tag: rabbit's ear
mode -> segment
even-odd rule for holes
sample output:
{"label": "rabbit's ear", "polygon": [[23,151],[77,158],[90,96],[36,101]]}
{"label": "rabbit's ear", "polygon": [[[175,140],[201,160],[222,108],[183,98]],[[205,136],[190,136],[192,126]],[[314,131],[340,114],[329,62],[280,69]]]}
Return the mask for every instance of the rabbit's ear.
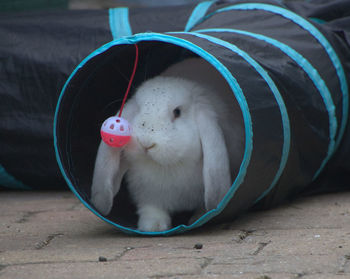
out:
{"label": "rabbit's ear", "polygon": [[228,152],[222,130],[218,122],[217,116],[209,104],[203,104],[197,103],[195,112],[197,125],[198,125],[202,148],[203,154],[203,172],[204,190],[205,206],[207,210],[210,210],[216,208],[231,186],[231,180],[229,158]]}
{"label": "rabbit's ear", "polygon": [[[123,158],[123,148],[117,148],[111,147],[101,141],[97,154],[93,176],[91,191],[91,201],[98,211],[104,215],[108,215],[113,205],[113,200],[115,196],[119,191],[123,177],[128,169],[127,163]],[[130,122],[128,123],[132,123],[134,117],[137,113],[139,109],[134,98],[131,98],[125,105],[122,116]]]}
{"label": "rabbit's ear", "polygon": [[113,205],[113,201],[114,197],[119,191],[122,179],[124,175],[128,168],[126,163],[122,156],[122,148],[114,148],[107,145],[102,141],[101,142],[98,150],[93,177],[91,192],[91,202],[101,214],[108,215],[111,210]]}

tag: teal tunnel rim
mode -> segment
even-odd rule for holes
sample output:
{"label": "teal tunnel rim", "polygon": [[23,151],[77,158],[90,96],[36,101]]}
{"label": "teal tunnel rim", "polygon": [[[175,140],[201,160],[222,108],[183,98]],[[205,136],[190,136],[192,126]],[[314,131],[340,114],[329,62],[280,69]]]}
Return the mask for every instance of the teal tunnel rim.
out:
{"label": "teal tunnel rim", "polygon": [[[193,229],[202,225],[220,213],[231,199],[243,181],[249,164],[253,148],[253,134],[251,118],[247,102],[239,85],[236,80],[225,66],[215,57],[189,41],[165,34],[153,33],[141,33],[130,37],[124,37],[106,44],[93,52],[82,61],[75,69],[69,77],[64,86],[59,97],[55,113],[54,124],[54,144],[57,162],[65,180],[72,191],[87,208],[100,218],[110,224],[127,233],[146,235],[169,235],[182,232]],[[226,80],[231,88],[236,98],[242,112],[245,129],[245,149],[243,159],[237,176],[233,184],[228,192],[219,204],[217,208],[207,212],[191,225],[180,225],[166,231],[156,232],[145,232],[123,226],[112,221],[98,213],[91,205],[82,198],[69,178],[61,160],[58,145],[57,128],[60,111],[60,107],[66,90],[68,85],[79,69],[83,67],[89,60],[98,55],[103,53],[112,47],[120,45],[127,45],[134,44],[145,41],[150,41],[170,43],[184,48],[196,54],[204,59],[216,68]]]}

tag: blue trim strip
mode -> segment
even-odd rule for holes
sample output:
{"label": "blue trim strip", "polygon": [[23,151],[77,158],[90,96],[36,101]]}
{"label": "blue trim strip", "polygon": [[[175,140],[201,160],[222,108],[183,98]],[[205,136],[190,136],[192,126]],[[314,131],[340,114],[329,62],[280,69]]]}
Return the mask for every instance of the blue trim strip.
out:
{"label": "blue trim strip", "polygon": [[212,1],[205,1],[201,2],[196,6],[192,12],[192,13],[188,20],[184,31],[189,31],[199,22],[200,22],[205,15],[208,10],[214,2],[217,2],[214,0]]}
{"label": "blue trim strip", "polygon": [[20,181],[18,180],[8,173],[2,165],[0,165],[0,185],[4,186],[5,187],[13,189],[26,190],[30,190],[31,188],[25,185]]}
{"label": "blue trim strip", "polygon": [[[271,90],[279,106],[280,111],[282,120],[283,128],[283,133],[284,139],[281,158],[280,165],[271,184],[258,199],[258,200],[267,195],[274,187],[277,183],[281,176],[288,160],[289,153],[290,149],[291,138],[290,123],[287,110],[285,104],[281,95],[277,87],[274,82],[266,71],[262,68],[260,64],[253,59],[249,54],[240,49],[236,46],[223,40],[207,35],[197,33],[196,36],[206,39],[217,44],[225,47],[231,50],[239,55],[249,63],[259,74],[266,82]],[[214,32],[230,32],[232,29],[208,29],[204,30],[196,31],[197,32],[210,32],[211,30]]]}
{"label": "blue trim strip", "polygon": [[[218,13],[233,10],[262,10],[278,14],[292,21],[308,32],[323,46],[329,57],[332,62],[337,74],[340,84],[343,97],[342,104],[343,104],[342,111],[342,118],[339,131],[338,136],[335,142],[334,152],[338,148],[344,134],[347,122],[348,116],[349,104],[348,87],[346,78],[345,73],[339,58],[329,42],[319,30],[308,21],[302,17],[289,10],[276,6],[267,4],[255,3],[247,3],[243,4],[238,4],[226,7],[218,10],[207,16],[202,20],[204,20]],[[323,162],[321,167],[318,172],[313,176],[314,181],[319,175],[328,162],[332,155],[333,154],[328,154]]]}
{"label": "blue trim strip", "polygon": [[[189,41],[165,34],[152,33],[136,34],[129,38],[120,38],[119,40],[113,41],[101,47],[92,53],[80,63],[67,80],[61,92],[56,109],[54,123],[54,144],[57,161],[64,178],[72,191],[85,206],[101,219],[127,233],[146,235],[168,235],[183,232],[201,226],[209,220],[220,213],[231,199],[235,192],[244,180],[251,156],[253,148],[253,134],[251,118],[248,105],[244,95],[239,85],[228,69],[215,57],[201,48]],[[90,206],[79,194],[74,187],[67,174],[64,168],[59,154],[57,133],[58,117],[62,100],[66,89],[69,83],[76,73],[82,67],[92,58],[106,51],[113,46],[125,44],[134,44],[141,41],[157,41],[169,43],[185,48],[195,53],[213,65],[223,76],[230,86],[239,104],[242,111],[245,128],[245,149],[243,159],[237,176],[232,186],[224,198],[220,203],[217,208],[210,211],[203,215],[194,223],[190,225],[181,225],[167,231],[159,232],[143,232],[119,225],[101,215]]]}
{"label": "blue trim strip", "polygon": [[309,19],[319,24],[324,24],[327,22],[325,20],[313,17],[310,17]]}
{"label": "blue trim strip", "polygon": [[[317,70],[312,66],[310,62],[299,53],[292,48],[285,44],[279,41],[269,37],[263,35],[241,30],[234,29],[218,28],[209,29],[197,30],[195,32],[228,32],[240,34],[256,38],[256,39],[261,40],[270,44],[278,48],[297,63],[305,72],[307,74],[318,90],[328,111],[330,132],[330,139],[328,147],[327,156],[323,161],[320,167],[317,171],[316,174],[320,172],[328,160],[328,156],[332,155],[335,149],[335,139],[337,128],[337,121],[335,111],[335,106],[333,102],[331,94],[327,86],[322,78],[319,74]],[[264,197],[268,193],[264,193],[260,199]]]}
{"label": "blue trim strip", "polygon": [[132,31],[131,26],[129,20],[129,9],[126,7],[122,7],[118,8],[113,8],[109,9],[109,22],[112,35],[114,40],[125,36],[130,36],[132,35]]}

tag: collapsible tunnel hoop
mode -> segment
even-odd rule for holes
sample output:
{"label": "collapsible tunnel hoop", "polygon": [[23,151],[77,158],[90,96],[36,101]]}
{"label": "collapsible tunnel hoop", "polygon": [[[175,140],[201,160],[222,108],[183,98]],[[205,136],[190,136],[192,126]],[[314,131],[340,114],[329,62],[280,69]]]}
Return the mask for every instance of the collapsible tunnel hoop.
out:
{"label": "collapsible tunnel hoop", "polygon": [[[68,80],[61,94],[55,117],[55,144],[59,165],[70,187],[73,191],[87,207],[100,217],[110,223],[125,231],[144,234],[170,234],[180,232],[197,227],[207,222],[221,212],[233,197],[241,184],[244,180],[250,160],[253,147],[252,128],[251,118],[248,106],[244,96],[242,90],[235,79],[225,66],[220,63],[215,57],[189,41],[184,39],[168,35],[156,34],[139,34],[129,38],[114,41],[104,46],[93,53],[80,64]],[[222,75],[226,80],[232,89],[237,101],[241,108],[245,127],[246,140],[244,156],[242,162],[239,172],[232,186],[217,208],[206,213],[190,226],[181,225],[168,231],[157,233],[146,233],[125,227],[115,223],[102,216],[91,207],[79,194],[66,172],[61,160],[57,141],[57,121],[60,108],[60,104],[67,87],[70,81],[79,69],[88,61],[92,58],[106,51],[113,46],[138,43],[144,41],[159,41],[174,44],[185,48],[201,57],[213,65]],[[283,147],[281,151],[281,158],[277,171],[270,182],[264,190],[262,195],[259,199],[266,195],[275,185],[280,177],[286,164],[288,156],[290,143],[290,132],[288,116],[283,100],[280,95],[277,88],[267,74],[249,55],[230,44],[224,44],[224,42],[209,36],[197,33],[176,33],[201,38],[211,41],[217,44],[222,45],[230,51],[236,53],[251,65],[264,79],[273,94],[279,109],[282,120],[283,132]]]}
{"label": "collapsible tunnel hoop", "polygon": [[[149,235],[168,235],[183,232],[201,226],[210,219],[219,214],[238,188],[244,179],[249,162],[252,150],[252,133],[251,120],[247,103],[243,94],[236,80],[231,74],[215,57],[188,41],[167,35],[161,34],[148,33],[144,34],[138,34],[132,37],[119,39],[107,44],[90,54],[87,58],[83,60],[70,76],[61,92],[55,114],[54,131],[54,142],[57,159],[59,166],[64,177],[69,186],[72,191],[86,207],[103,220],[115,226],[121,230],[128,233],[133,233]],[[157,41],[171,43],[180,46],[189,50],[203,58],[217,68],[230,85],[242,111],[246,136],[244,157],[238,174],[230,190],[219,204],[217,208],[210,211],[200,217],[197,221],[190,225],[180,225],[167,231],[159,232],[143,232],[116,224],[100,214],[80,195],[70,179],[62,162],[59,147],[57,132],[58,121],[62,99],[69,83],[76,73],[81,68],[92,58],[106,51],[113,46],[128,44],[127,45],[135,44],[142,41]]]}

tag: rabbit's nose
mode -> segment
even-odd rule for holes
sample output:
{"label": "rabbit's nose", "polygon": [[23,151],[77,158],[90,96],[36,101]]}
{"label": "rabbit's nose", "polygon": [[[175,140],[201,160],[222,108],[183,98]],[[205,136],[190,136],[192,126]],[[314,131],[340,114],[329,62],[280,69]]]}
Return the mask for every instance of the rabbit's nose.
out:
{"label": "rabbit's nose", "polygon": [[146,147],[144,145],[144,149],[147,151],[151,149],[157,145],[154,143]]}
{"label": "rabbit's nose", "polygon": [[152,143],[141,141],[137,136],[137,140],[142,148],[147,152],[149,150],[155,147],[156,145],[156,143]]}
{"label": "rabbit's nose", "polygon": [[151,149],[155,147],[157,145],[154,143],[150,145],[145,145],[141,144],[141,145],[145,152],[146,153]]}

